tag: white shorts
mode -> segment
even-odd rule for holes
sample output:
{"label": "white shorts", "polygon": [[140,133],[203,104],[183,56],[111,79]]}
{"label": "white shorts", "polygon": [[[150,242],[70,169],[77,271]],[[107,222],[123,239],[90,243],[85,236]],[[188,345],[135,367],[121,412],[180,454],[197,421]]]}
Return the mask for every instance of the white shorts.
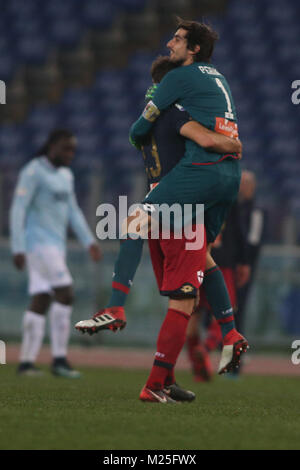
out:
{"label": "white shorts", "polygon": [[72,285],[73,281],[67,266],[64,253],[55,246],[43,246],[38,248],[33,252],[26,253],[26,258],[27,266],[29,277],[29,285],[28,289],[30,295],[41,293],[51,292],[54,288]]}

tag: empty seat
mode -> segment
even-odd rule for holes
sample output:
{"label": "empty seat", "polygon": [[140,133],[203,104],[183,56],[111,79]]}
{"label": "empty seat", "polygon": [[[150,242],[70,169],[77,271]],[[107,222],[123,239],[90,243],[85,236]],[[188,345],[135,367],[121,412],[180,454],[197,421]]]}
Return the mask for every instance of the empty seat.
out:
{"label": "empty seat", "polygon": [[67,128],[69,128],[76,133],[77,132],[82,132],[89,131],[87,132],[95,131],[97,128],[98,120],[92,115],[88,113],[85,113],[81,112],[83,113],[69,115],[69,116],[65,118],[65,124]]}
{"label": "empty seat", "polygon": [[62,100],[62,105],[66,110],[70,111],[77,110],[82,111],[91,109],[95,104],[91,95],[86,89],[68,89],[64,94]]}
{"label": "empty seat", "polygon": [[54,44],[63,46],[64,47],[71,47],[76,45],[79,41],[82,30],[82,26],[80,22],[75,18],[69,19],[71,18],[66,19],[62,18],[57,18],[52,24],[50,29],[52,41],[54,41]]}
{"label": "empty seat", "polygon": [[87,26],[92,28],[96,27],[104,29],[111,27],[114,18],[116,13],[116,6],[113,2],[105,1],[91,0],[87,2],[84,2],[83,9],[83,14],[84,20]]}
{"label": "empty seat", "polygon": [[34,36],[23,37],[19,42],[18,47],[18,52],[21,60],[29,64],[36,65],[40,64],[44,62],[46,58],[48,50],[47,46],[47,42],[40,38],[38,39]]}
{"label": "empty seat", "polygon": [[0,76],[1,80],[7,81],[12,78],[12,76],[16,68],[16,64],[11,55],[7,54],[3,53],[5,54],[1,54],[0,67]]}
{"label": "empty seat", "polygon": [[26,123],[26,127],[31,130],[35,130],[44,129],[45,131],[49,130],[49,132],[55,127],[59,124],[59,108],[47,105],[38,105],[33,108],[28,117]]}
{"label": "empty seat", "polygon": [[117,7],[123,9],[128,12],[135,12],[144,8],[147,2],[146,0],[115,0],[115,2],[114,2]]}

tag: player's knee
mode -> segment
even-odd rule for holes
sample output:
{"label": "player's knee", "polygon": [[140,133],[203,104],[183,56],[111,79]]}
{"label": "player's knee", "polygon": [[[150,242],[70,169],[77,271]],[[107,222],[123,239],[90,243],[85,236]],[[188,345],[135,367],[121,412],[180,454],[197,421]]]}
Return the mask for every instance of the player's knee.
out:
{"label": "player's knee", "polygon": [[193,310],[194,304],[194,298],[188,297],[178,297],[170,296],[169,304],[169,308],[171,308],[187,314],[187,315],[191,315]]}
{"label": "player's knee", "polygon": [[168,296],[169,298],[169,307],[184,312],[189,315],[191,315],[193,311],[194,307],[195,300],[197,293],[197,289],[193,285],[186,283],[178,289],[170,291],[161,291],[161,295]]}
{"label": "player's knee", "polygon": [[148,233],[151,221],[150,215],[141,209],[139,207],[135,212],[126,218],[122,223],[121,236],[123,238],[127,237],[127,235],[135,235],[142,238],[146,238]]}
{"label": "player's knee", "polygon": [[39,293],[41,294],[36,294],[32,296],[30,305],[29,310],[35,313],[42,314],[40,315],[45,315],[50,305],[51,299],[51,295],[47,293]]}
{"label": "player's knee", "polygon": [[57,288],[55,289],[55,293],[54,297],[55,301],[64,305],[72,305],[74,300],[74,295],[73,290],[71,286],[66,286],[68,287]]}

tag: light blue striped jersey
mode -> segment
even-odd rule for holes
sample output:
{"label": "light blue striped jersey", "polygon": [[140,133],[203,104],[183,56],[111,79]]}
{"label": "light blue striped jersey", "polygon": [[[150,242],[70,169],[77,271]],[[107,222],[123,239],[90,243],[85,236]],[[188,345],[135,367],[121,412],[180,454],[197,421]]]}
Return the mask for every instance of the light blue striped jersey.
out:
{"label": "light blue striped jersey", "polygon": [[32,160],[22,168],[16,188],[10,213],[10,221],[11,243],[13,253],[22,253],[34,251],[37,246],[44,245],[55,246],[65,252],[66,246],[67,228],[69,224],[82,244],[87,247],[94,242],[94,238],[78,205],[74,191],[74,179],[72,171],[67,167],[54,167],[46,156],[42,156]]}

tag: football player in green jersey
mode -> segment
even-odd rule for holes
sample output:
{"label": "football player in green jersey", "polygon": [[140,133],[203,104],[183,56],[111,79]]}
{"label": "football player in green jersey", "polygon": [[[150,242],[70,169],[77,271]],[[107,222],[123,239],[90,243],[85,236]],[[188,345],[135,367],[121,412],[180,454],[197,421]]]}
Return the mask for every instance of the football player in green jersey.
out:
{"label": "football player in green jersey", "polygon": [[[216,36],[214,32],[205,25],[193,22],[181,22],[173,39],[168,45],[171,50],[171,60],[180,60],[182,66],[168,73],[156,90],[152,101],[147,106],[142,116],[132,128],[131,139],[142,144],[142,138],[149,131],[160,112],[175,102],[184,107],[194,119],[210,129],[231,137],[238,137],[234,107],[229,88],[225,79],[209,62]],[[213,241],[219,231],[225,216],[235,197],[239,186],[240,170],[237,164],[238,155],[233,153],[227,154],[209,153],[196,146],[191,146],[191,142],[187,141],[185,155],[170,173],[163,178],[158,186],[153,189],[145,201],[154,204],[172,203],[205,204],[205,222],[208,241]],[[224,346],[219,369],[219,374],[229,370],[238,364],[240,354],[247,349],[247,341],[235,330],[231,304],[221,272],[208,253],[205,279],[207,295],[217,319],[221,326],[224,339]],[[189,299],[170,299],[169,306],[174,315],[165,321],[160,332],[157,362],[175,363],[182,346],[188,319],[193,309],[193,301]],[[152,391],[160,388],[163,384],[161,364],[155,364],[149,377],[156,386],[159,382],[159,387],[151,387]],[[201,57],[198,55],[202,46]],[[169,333],[172,329],[172,339]],[[188,70],[187,77],[184,71]],[[170,340],[166,341],[167,336]]]}
{"label": "football player in green jersey", "polygon": [[[248,346],[247,340],[236,331],[231,304],[222,274],[209,254],[210,243],[214,241],[220,230],[225,218],[237,196],[240,182],[240,168],[238,156],[234,154],[224,154],[211,153],[187,140],[185,155],[175,167],[161,180],[159,185],[152,190],[144,200],[149,208],[152,204],[152,209],[163,204],[204,204],[206,233],[208,242],[208,253],[204,281],[208,298],[216,318],[221,327],[224,345],[219,370],[222,373],[238,365],[241,353],[245,352]],[[167,74],[157,88],[152,99],[137,122],[131,128],[130,137],[133,142],[140,143],[150,130],[162,111],[175,102],[184,107],[194,120],[211,129],[235,138],[238,134],[235,108],[229,86],[224,76],[210,63],[217,35],[210,27],[202,23],[178,19],[178,26],[174,36],[167,45],[170,51],[170,59],[180,66]],[[193,305],[172,299],[171,308],[190,314]]]}

